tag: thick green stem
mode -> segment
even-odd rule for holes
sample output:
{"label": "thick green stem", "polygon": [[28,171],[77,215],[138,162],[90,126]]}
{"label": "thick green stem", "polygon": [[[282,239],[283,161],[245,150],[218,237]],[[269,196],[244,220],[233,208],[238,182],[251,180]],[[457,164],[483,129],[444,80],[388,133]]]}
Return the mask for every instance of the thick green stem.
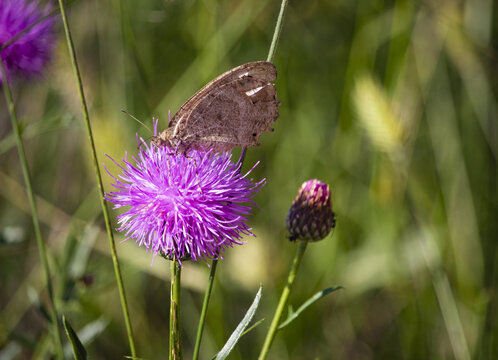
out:
{"label": "thick green stem", "polygon": [[109,214],[104,196],[104,190],[92,132],[89,115],[85,97],[80,73],[70,31],[63,1],[59,0],[59,5],[62,18],[70,57],[78,89],[87,135],[91,150],[94,168],[99,190],[101,205],[106,227],[117,284],[122,308],[126,326],[131,355],[132,357],[136,357],[134,341],[128,307],[120,268],[115,245]]}
{"label": "thick green stem", "polygon": [[180,310],[181,280],[181,267],[177,260],[171,260],[171,281],[170,304],[170,327],[169,360],[180,360],[183,358],[182,353],[181,326]]}
{"label": "thick green stem", "polygon": [[199,355],[200,345],[206,317],[208,305],[214,282],[214,279],[218,260],[216,258],[212,263],[207,286],[204,297],[198,328],[197,336],[195,345],[194,349],[193,360],[197,360]]}
{"label": "thick green stem", "polygon": [[54,340],[56,352],[59,359],[64,359],[63,350],[61,339],[61,333],[58,318],[58,314],[54,296],[52,282],[48,260],[45,245],[42,238],[34,195],[32,187],[31,178],[18,123],[13,100],[7,78],[6,70],[2,59],[0,55],[0,72],[2,76],[4,93],[9,112],[16,143],[18,151],[29,203],[31,208],[32,217],[37,245],[46,283],[51,309],[50,314],[52,322]]}
{"label": "thick green stem", "polygon": [[285,287],[282,292],[279,303],[275,312],[273,319],[266,337],[260,354],[258,359],[261,360],[267,359],[266,358],[276,334],[280,320],[287,303],[295,278],[298,271],[308,242],[300,240],[296,254],[290,271],[288,276],[287,283]]}

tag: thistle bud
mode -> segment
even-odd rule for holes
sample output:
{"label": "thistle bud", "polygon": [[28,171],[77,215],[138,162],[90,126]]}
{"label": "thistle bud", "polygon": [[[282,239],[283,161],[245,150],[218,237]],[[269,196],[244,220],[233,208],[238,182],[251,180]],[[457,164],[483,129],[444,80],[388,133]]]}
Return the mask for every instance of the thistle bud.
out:
{"label": "thistle bud", "polygon": [[301,186],[295,199],[292,204],[287,216],[286,222],[287,228],[290,233],[289,239],[293,241],[297,239],[313,241],[318,241],[326,237],[332,228],[335,227],[335,215],[332,210],[331,201],[331,192],[328,185],[316,179],[305,181]]}

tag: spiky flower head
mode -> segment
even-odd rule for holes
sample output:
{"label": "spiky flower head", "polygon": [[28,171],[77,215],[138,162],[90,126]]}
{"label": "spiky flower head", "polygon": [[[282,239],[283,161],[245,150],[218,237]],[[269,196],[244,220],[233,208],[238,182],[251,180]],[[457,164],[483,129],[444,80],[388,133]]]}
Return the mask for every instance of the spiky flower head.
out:
{"label": "spiky flower head", "polygon": [[293,241],[297,239],[313,241],[318,241],[326,237],[332,228],[335,227],[335,215],[332,210],[331,201],[331,192],[327,184],[315,179],[306,181],[302,184],[295,199],[292,204],[287,216],[287,228],[290,233],[289,239]]}
{"label": "spiky flower head", "polygon": [[114,204],[114,208],[129,206],[127,211],[118,216],[119,230],[124,232],[126,239],[134,239],[139,246],[143,246],[155,255],[160,254],[170,259],[191,259],[195,261],[202,259],[217,258],[225,248],[242,243],[242,235],[254,235],[246,222],[254,203],[253,198],[264,184],[265,180],[257,182],[247,178],[252,169],[246,174],[240,173],[240,166],[231,161],[231,153],[220,153],[192,151],[185,156],[166,147],[157,147],[140,139],[141,147],[138,156],[128,160],[127,155],[123,160],[122,172],[112,185],[118,190],[105,195],[107,199]]}
{"label": "spiky flower head", "polygon": [[[38,8],[36,3],[25,0],[0,0],[0,49],[17,35],[26,30],[26,32],[1,51],[1,56],[5,66],[8,78],[18,71],[27,76],[38,74],[41,72],[49,60],[54,46],[55,35],[54,34],[54,18],[50,18],[40,21],[49,11],[49,6],[42,10]],[[3,79],[0,74],[0,85]],[[27,29],[33,25],[32,29]]]}

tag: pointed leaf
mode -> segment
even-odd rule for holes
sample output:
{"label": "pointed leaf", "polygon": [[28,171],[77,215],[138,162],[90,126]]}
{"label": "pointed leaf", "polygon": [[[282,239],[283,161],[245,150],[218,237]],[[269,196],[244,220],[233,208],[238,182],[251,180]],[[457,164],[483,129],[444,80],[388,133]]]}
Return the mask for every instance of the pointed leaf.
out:
{"label": "pointed leaf", "polygon": [[[93,321],[78,329],[78,337],[81,343],[86,347],[90,343],[104,331],[109,324],[109,320],[103,316]],[[66,358],[71,358],[72,350],[72,346],[69,342],[64,345],[64,353]]]}
{"label": "pointed leaf", "polygon": [[330,293],[342,288],[342,286],[336,286],[334,287],[330,287],[318,292],[305,302],[295,312],[291,312],[292,308],[289,306],[289,313],[287,318],[278,328],[279,330],[290,324],[294,320],[308,307],[318,300]]}
{"label": "pointed leaf", "polygon": [[87,358],[87,354],[85,349],[74,330],[73,329],[66,318],[64,314],[62,318],[62,319],[65,331],[71,343],[75,360],[86,360]]}
{"label": "pointed leaf", "polygon": [[246,313],[244,317],[230,337],[224,347],[215,355],[214,359],[218,360],[222,360],[226,358],[232,350],[237,343],[246,328],[253,317],[261,299],[262,286],[261,285],[258,291],[252,304]]}

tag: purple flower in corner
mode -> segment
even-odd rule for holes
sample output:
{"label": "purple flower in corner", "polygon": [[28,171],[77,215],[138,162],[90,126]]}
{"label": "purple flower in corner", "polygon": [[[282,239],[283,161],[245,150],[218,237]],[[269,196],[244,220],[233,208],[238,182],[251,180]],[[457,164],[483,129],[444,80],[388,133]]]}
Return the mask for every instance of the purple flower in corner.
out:
{"label": "purple flower in corner", "polygon": [[[1,56],[5,66],[8,78],[16,72],[22,73],[26,76],[39,74],[43,69],[49,60],[51,55],[54,44],[54,33],[53,28],[54,22],[53,18],[49,18],[40,22],[28,30],[13,42],[1,51]],[[39,9],[36,3],[25,0],[0,0],[0,49],[14,37],[37,22],[48,13],[48,7],[43,10]],[[0,74],[0,85],[2,81],[2,77]]]}
{"label": "purple flower in corner", "polygon": [[160,254],[168,258],[197,260],[202,259],[217,258],[226,247],[242,243],[242,235],[254,235],[246,222],[254,204],[253,198],[266,181],[254,182],[246,177],[251,173],[241,174],[240,166],[231,161],[231,153],[220,153],[191,151],[187,157],[182,154],[174,154],[171,149],[147,144],[141,139],[141,148],[138,156],[129,161],[126,156],[123,160],[122,172],[118,177],[113,177],[116,182],[111,185],[119,190],[107,193],[106,198],[114,204],[114,208],[129,206],[127,211],[118,216],[119,231],[124,232],[126,239],[134,239],[139,246],[144,246],[155,255]]}

